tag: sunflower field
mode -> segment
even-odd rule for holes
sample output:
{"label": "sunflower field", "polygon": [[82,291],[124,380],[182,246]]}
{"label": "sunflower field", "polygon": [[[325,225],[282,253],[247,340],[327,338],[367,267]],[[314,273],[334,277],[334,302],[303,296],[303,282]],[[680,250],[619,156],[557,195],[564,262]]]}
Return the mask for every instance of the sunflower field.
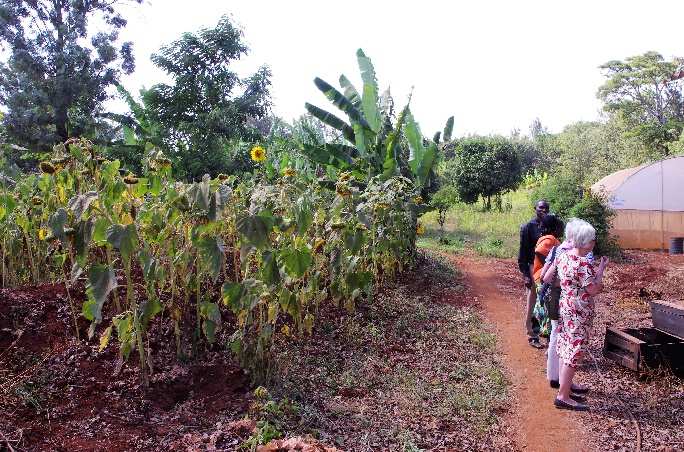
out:
{"label": "sunflower field", "polygon": [[[117,346],[122,365],[132,354],[137,355],[142,383],[149,385],[148,329],[156,317],[164,315],[173,321],[177,357],[197,357],[201,346],[212,346],[220,336],[240,361],[256,375],[265,372],[275,335],[296,336],[312,334],[321,303],[336,303],[351,311],[361,299],[371,300],[375,287],[413,264],[419,215],[431,209],[424,201],[439,143],[423,139],[407,105],[395,116],[391,101],[380,99],[371,61],[359,50],[358,57],[364,84],[362,97],[342,75],[344,94],[317,78],[316,83],[323,93],[348,116],[350,124],[322,109],[306,104],[313,115],[341,134],[338,140],[310,144],[275,139],[250,145],[248,152],[257,169],[251,174],[204,176],[200,182],[181,182],[172,177],[172,161],[157,148],[148,146],[141,175],[124,172],[119,161],[105,159],[88,139],[74,138],[55,146],[51,159],[40,163],[40,173],[27,175],[16,182],[3,179],[0,185],[1,287],[57,282],[64,283],[69,299],[75,335],[80,340],[79,318],[88,319],[87,340],[99,340],[100,349]],[[85,297],[78,304],[72,294],[85,288]]]}

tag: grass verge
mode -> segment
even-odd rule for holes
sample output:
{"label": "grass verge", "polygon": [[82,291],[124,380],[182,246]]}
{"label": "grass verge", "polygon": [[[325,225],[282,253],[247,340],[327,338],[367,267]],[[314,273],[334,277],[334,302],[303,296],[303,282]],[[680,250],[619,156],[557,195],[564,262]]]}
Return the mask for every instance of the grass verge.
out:
{"label": "grass verge", "polygon": [[301,421],[285,430],[288,435],[311,434],[328,444],[333,444],[345,450],[416,450],[454,448],[460,450],[498,449],[506,440],[499,417],[508,398],[508,384],[495,353],[496,337],[483,325],[481,317],[464,292],[458,271],[449,263],[430,253],[425,253],[418,268],[402,276],[397,283],[383,290],[372,303],[360,306],[354,314],[339,318],[321,313],[322,325],[305,344],[284,344],[278,355],[278,379],[270,388],[276,398],[285,398],[296,402]]}
{"label": "grass verge", "polygon": [[519,241],[519,231],[520,225],[528,221],[534,214],[528,190],[519,190],[504,196],[502,204],[505,208],[501,211],[495,210],[485,211],[481,202],[471,205],[460,203],[450,209],[447,214],[443,239],[437,221],[437,212],[433,211],[426,214],[421,218],[421,223],[425,226],[426,232],[418,241],[419,246],[425,248],[453,252],[471,251],[484,256],[503,258],[512,258],[517,256]]}

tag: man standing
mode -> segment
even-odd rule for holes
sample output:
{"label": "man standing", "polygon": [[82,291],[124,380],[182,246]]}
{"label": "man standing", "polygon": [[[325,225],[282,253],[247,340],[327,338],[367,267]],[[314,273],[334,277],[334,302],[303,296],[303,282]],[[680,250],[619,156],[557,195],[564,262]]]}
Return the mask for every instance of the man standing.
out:
{"label": "man standing", "polygon": [[549,203],[545,200],[540,200],[535,205],[536,217],[521,227],[520,232],[520,244],[518,260],[519,268],[524,280],[526,303],[525,328],[530,345],[536,348],[541,348],[543,347],[539,341],[538,333],[534,331],[532,319],[534,306],[536,301],[536,290],[532,276],[532,268],[534,261],[534,250],[537,242],[541,235],[541,220],[549,211]]}

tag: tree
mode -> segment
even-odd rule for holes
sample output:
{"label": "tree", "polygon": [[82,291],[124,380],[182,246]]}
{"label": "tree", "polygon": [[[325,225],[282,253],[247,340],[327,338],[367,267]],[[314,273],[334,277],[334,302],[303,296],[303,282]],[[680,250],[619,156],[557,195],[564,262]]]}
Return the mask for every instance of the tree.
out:
{"label": "tree", "polygon": [[248,53],[248,48],[242,41],[242,33],[227,17],[223,17],[214,29],[202,29],[196,33],[186,33],[178,40],[160,49],[152,58],[153,63],[166,72],[173,80],[172,84],[157,84],[145,93],[143,103],[150,108],[150,120],[161,125],[163,142],[177,161],[181,176],[191,179],[199,179],[206,173],[231,172],[237,170],[229,151],[234,140],[258,140],[261,136],[255,127],[250,127],[250,121],[254,118],[261,118],[269,114],[271,103],[269,90],[271,73],[268,67],[262,65],[253,76],[242,79],[231,69],[231,63]]}
{"label": "tree", "polygon": [[604,109],[612,113],[620,113],[631,127],[631,133],[638,137],[650,148],[661,156],[667,156],[671,152],[666,144],[678,140],[684,127],[684,99],[682,95],[684,86],[684,58],[675,58],[671,61],[667,61],[658,52],[647,52],[642,55],[629,57],[622,61],[618,60],[610,61],[601,66],[608,80],[598,90],[598,97],[605,102]]}
{"label": "tree", "polygon": [[491,209],[491,198],[499,196],[508,191],[516,189],[522,180],[520,157],[514,143],[502,137],[473,137],[461,141],[457,147],[454,172],[454,183],[463,202],[473,204],[482,196],[487,210]]}
{"label": "tree", "polygon": [[[8,109],[4,121],[9,138],[17,144],[36,150],[48,150],[54,143],[62,142],[71,136],[97,137],[104,125],[96,119],[104,101],[109,98],[108,88],[117,82],[122,73],[129,74],[135,69],[131,42],[124,42],[117,48],[118,32],[127,22],[115,9],[119,0],[3,0],[0,4],[0,43],[9,47],[10,51],[7,62],[0,65],[0,102]],[[88,26],[90,20],[97,20],[100,31],[92,33]],[[143,0],[131,0],[139,4]]]}

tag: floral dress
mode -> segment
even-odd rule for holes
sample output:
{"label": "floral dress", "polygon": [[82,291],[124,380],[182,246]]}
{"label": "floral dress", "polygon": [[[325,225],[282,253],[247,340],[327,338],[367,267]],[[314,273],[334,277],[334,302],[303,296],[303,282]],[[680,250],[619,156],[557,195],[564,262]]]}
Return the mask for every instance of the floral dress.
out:
{"label": "floral dress", "polygon": [[595,274],[594,266],[588,258],[568,253],[564,253],[556,258],[558,275],[561,286],[561,294],[559,302],[560,319],[557,346],[557,354],[565,364],[575,368],[588,346],[589,335],[594,315],[594,299],[586,292],[586,288],[594,282]]}

